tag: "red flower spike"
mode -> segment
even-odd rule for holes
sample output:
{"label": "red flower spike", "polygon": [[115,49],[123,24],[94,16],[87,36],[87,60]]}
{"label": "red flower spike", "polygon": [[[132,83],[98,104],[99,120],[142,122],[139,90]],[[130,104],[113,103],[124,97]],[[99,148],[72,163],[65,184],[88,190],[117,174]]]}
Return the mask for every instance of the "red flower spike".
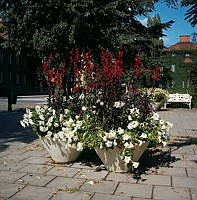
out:
{"label": "red flower spike", "polygon": [[78,86],[74,86],[73,88],[74,92],[77,92],[79,88]]}

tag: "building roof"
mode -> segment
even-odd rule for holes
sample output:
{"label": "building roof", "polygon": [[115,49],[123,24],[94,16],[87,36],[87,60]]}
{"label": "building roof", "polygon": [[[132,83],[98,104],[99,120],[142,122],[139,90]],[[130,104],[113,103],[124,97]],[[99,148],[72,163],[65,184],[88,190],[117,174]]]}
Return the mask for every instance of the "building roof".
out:
{"label": "building roof", "polygon": [[166,49],[170,50],[174,50],[189,49],[195,49],[196,48],[197,50],[197,44],[196,43],[188,42],[180,42],[176,43],[176,44],[171,46]]}
{"label": "building roof", "polygon": [[190,49],[197,49],[197,45],[196,43],[192,43],[190,40],[190,36],[188,35],[181,35],[183,36],[179,36],[180,41],[177,43],[167,48],[166,50],[175,50]]}

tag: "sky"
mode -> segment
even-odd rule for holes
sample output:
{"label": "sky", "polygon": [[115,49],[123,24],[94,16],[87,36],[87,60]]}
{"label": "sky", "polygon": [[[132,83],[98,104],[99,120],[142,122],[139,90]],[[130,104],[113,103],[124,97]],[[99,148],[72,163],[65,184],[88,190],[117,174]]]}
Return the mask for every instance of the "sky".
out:
{"label": "sky", "polygon": [[[179,36],[182,35],[190,35],[195,32],[197,32],[197,26],[193,27],[190,24],[190,23],[183,19],[185,18],[184,15],[186,12],[187,8],[181,8],[179,5],[178,9],[175,9],[167,7],[165,4],[161,4],[159,3],[155,5],[156,11],[148,15],[152,16],[156,14],[159,14],[161,18],[161,22],[167,22],[171,20],[175,21],[171,27],[171,28],[166,31],[164,31],[164,34],[167,35],[163,38],[165,47],[168,47],[179,42]],[[143,17],[139,17],[139,19],[145,26],[147,23],[147,18]]]}

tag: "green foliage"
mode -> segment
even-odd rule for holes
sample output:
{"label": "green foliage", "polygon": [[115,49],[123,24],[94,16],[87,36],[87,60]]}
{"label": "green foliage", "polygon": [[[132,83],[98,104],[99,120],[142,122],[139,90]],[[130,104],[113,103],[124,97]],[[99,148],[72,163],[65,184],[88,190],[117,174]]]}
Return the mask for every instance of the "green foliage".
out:
{"label": "green foliage", "polygon": [[197,4],[196,0],[182,0],[181,4],[186,7],[189,6],[188,10],[187,10],[185,19],[189,21],[193,27],[197,25]]}
{"label": "green foliage", "polygon": [[[19,53],[24,53],[37,54],[40,56],[47,55],[56,53],[60,55],[65,55],[68,51],[68,49],[75,47],[93,49],[107,48],[113,50],[119,47],[126,46],[127,49],[140,49],[145,53],[149,46],[150,38],[157,38],[162,36],[162,31],[160,30],[168,26],[170,24],[161,24],[157,26],[148,28],[142,25],[136,18],[137,15],[145,15],[154,9],[154,4],[159,0],[145,0],[141,1],[135,0],[131,1],[127,0],[109,0],[105,1],[97,0],[56,0],[19,0],[15,1],[11,0],[0,0],[0,17],[3,22],[7,19],[9,19],[11,28],[11,46]],[[8,24],[4,23],[7,28]]]}

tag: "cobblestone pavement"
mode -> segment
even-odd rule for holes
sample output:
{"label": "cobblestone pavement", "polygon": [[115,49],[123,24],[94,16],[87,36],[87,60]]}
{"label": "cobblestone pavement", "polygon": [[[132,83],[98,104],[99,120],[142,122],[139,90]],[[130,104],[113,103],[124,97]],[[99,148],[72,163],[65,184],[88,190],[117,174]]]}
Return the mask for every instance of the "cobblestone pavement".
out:
{"label": "cobblestone pavement", "polygon": [[197,109],[169,109],[158,112],[161,116],[174,124],[173,128],[170,132],[170,141],[167,147],[163,148],[157,147],[152,148],[143,155],[139,169],[134,172],[124,173],[111,173],[107,171],[101,163],[94,151],[84,151],[76,162],[69,164],[57,164],[53,162],[35,135],[30,129],[24,129],[18,124],[25,110],[19,108],[10,113],[2,110],[0,112],[0,199],[23,200],[120,200],[146,200],[150,199],[159,200],[197,200]]}

